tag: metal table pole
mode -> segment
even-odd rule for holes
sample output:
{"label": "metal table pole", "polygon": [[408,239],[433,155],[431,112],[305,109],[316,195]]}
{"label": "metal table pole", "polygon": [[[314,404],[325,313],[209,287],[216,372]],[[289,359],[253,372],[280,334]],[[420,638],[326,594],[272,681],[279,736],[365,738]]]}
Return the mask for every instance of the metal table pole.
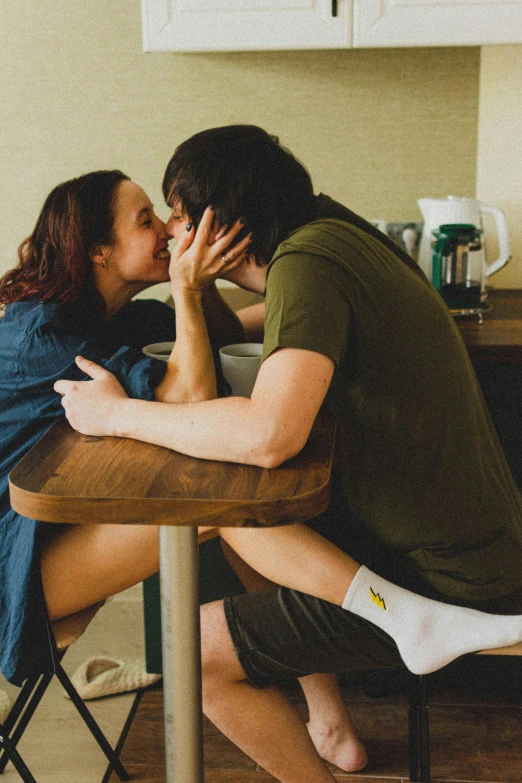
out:
{"label": "metal table pole", "polygon": [[202,713],[201,708],[201,660],[199,615],[198,542],[197,527],[161,526],[159,530],[163,673],[166,751],[166,783],[203,783]]}

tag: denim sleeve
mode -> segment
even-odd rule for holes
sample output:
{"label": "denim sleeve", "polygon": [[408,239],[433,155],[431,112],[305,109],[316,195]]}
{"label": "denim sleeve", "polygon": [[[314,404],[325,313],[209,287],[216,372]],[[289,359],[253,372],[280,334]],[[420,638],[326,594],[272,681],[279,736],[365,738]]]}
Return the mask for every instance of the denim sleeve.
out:
{"label": "denim sleeve", "polygon": [[165,361],[148,358],[139,349],[123,347],[108,359],[101,360],[100,364],[114,374],[125,390],[129,397],[139,399],[154,400],[154,390],[163,378],[167,366]]}

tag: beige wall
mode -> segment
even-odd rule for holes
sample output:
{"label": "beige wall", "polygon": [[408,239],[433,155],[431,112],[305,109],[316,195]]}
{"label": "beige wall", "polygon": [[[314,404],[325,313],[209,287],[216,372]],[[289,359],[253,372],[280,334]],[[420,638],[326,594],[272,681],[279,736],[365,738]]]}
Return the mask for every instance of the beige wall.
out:
{"label": "beige wall", "polygon": [[57,182],[95,168],[120,167],[147,189],[165,217],[159,185],[166,162],[180,140],[205,127],[236,122],[253,122],[275,132],[310,167],[317,189],[326,191],[366,216],[396,220],[420,219],[415,200],[420,196],[475,195],[480,49],[456,48],[179,55],[171,53],[142,53],[139,0],[66,0],[19,0],[0,3],[0,130],[2,230],[0,234],[0,272],[13,266],[16,247],[32,228],[45,195]]}
{"label": "beige wall", "polygon": [[[490,46],[482,48],[481,63],[477,181],[477,197],[485,203],[500,207],[506,212],[512,249],[512,260],[506,267],[491,278],[491,284],[497,288],[522,288],[522,45],[510,46]],[[488,246],[488,257],[492,260],[496,258],[497,245],[492,241]]]}

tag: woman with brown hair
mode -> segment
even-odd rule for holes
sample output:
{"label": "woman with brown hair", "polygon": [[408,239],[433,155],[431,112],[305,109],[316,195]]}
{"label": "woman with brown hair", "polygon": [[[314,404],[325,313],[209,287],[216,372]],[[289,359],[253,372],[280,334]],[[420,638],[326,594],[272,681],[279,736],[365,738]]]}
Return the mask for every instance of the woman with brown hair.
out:
{"label": "woman with brown hair", "polygon": [[[146,193],[120,171],[97,171],[58,185],[47,198],[32,234],[19,248],[19,264],[0,279],[0,302],[5,312],[0,321],[0,666],[5,677],[18,685],[33,672],[52,668],[52,639],[48,621],[64,617],[138,582],[158,570],[157,530],[144,525],[125,529],[103,524],[103,517],[86,526],[43,525],[19,515],[10,507],[7,478],[9,471],[63,412],[59,397],[52,389],[58,379],[80,380],[87,377],[74,363],[79,353],[113,371],[130,397],[169,402],[201,401],[217,396],[212,347],[242,339],[242,327],[212,285],[218,274],[241,263],[249,238],[230,247],[242,225],[239,221],[209,246],[214,212],[208,208],[197,231],[188,224],[171,260],[164,223],[157,217]],[[176,311],[155,300],[130,300],[144,288],[169,280]],[[148,343],[176,339],[175,346],[167,363],[145,357],[141,350]],[[214,329],[212,346],[205,319],[211,312]]]}

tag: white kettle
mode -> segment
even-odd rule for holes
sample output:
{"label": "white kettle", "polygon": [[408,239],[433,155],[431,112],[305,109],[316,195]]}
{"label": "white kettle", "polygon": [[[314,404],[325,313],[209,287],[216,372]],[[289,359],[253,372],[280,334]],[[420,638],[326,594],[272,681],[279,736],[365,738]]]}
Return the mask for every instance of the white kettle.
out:
{"label": "white kettle", "polygon": [[489,214],[494,217],[498,236],[499,250],[499,258],[487,265],[484,252],[483,271],[483,280],[500,270],[510,259],[511,255],[505,215],[500,209],[483,205],[477,200],[452,196],[442,199],[422,198],[417,201],[424,219],[424,225],[419,250],[418,262],[430,281],[432,277],[432,250],[434,239],[432,232],[444,224],[471,224],[483,230],[481,215]]}

